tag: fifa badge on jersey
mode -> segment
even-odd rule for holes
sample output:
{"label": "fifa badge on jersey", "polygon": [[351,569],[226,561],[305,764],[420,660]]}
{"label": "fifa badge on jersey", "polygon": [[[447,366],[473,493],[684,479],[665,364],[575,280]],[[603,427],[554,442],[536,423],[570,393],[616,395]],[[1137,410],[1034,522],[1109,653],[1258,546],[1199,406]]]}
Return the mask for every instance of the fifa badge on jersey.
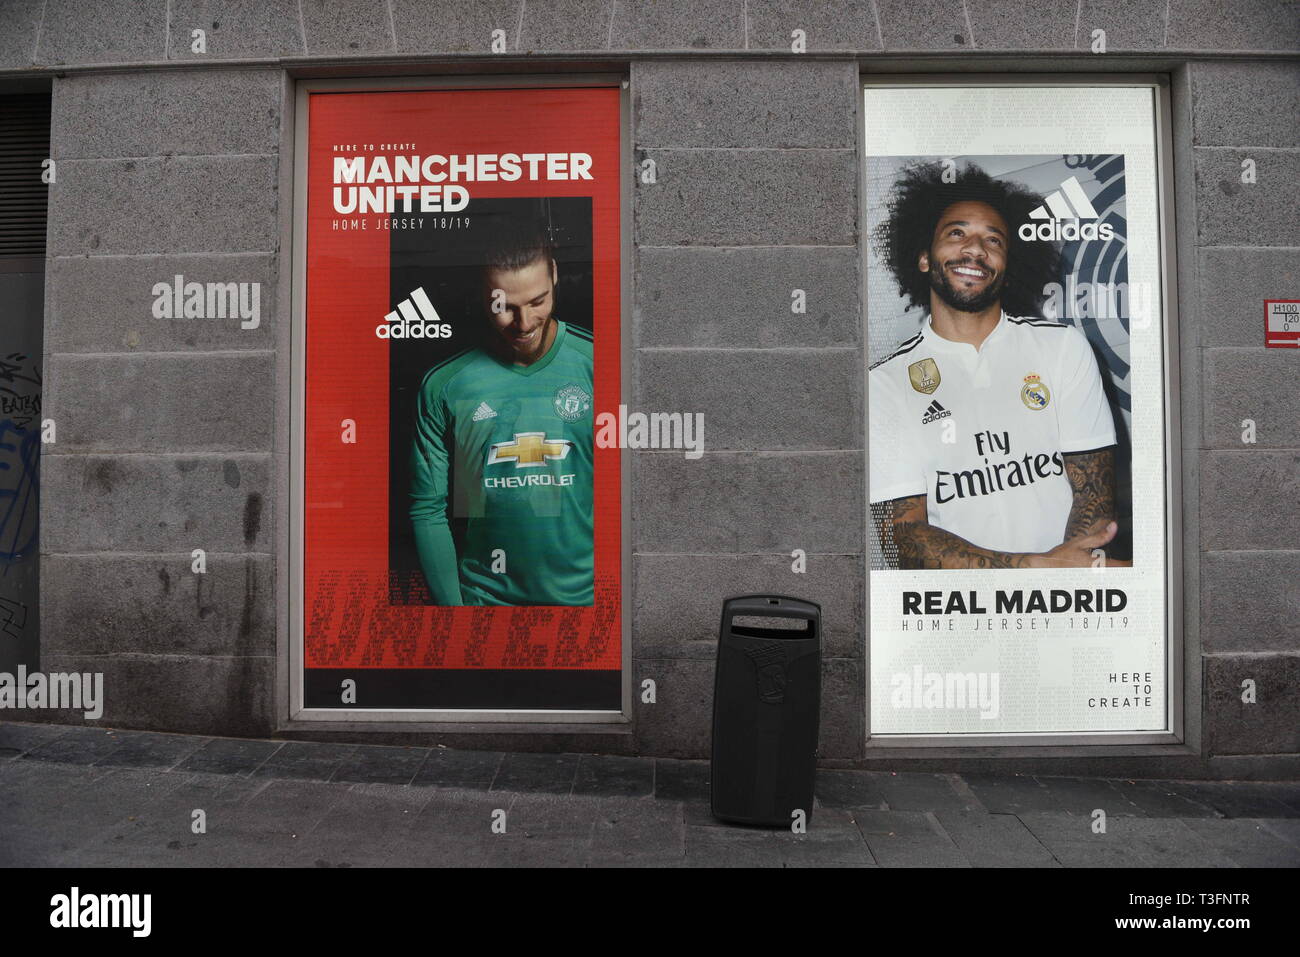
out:
{"label": "fifa badge on jersey", "polygon": [[932,358],[927,358],[908,365],[908,375],[913,388],[917,391],[926,394],[933,394],[941,383],[941,376],[936,363]]}
{"label": "fifa badge on jersey", "polygon": [[1021,398],[1026,407],[1036,411],[1046,408],[1050,400],[1050,389],[1042,382],[1037,374],[1030,374],[1024,378],[1024,385],[1021,390]]}
{"label": "fifa badge on jersey", "polygon": [[579,419],[591,408],[591,397],[581,386],[574,384],[569,384],[558,390],[554,397],[554,406],[556,413],[561,419],[571,422]]}

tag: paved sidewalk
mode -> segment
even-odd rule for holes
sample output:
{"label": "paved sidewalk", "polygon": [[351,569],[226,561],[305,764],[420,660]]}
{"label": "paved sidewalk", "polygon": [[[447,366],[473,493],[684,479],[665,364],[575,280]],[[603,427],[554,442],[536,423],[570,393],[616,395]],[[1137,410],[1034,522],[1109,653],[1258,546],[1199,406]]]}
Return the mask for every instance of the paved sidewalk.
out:
{"label": "paved sidewalk", "polygon": [[[548,755],[216,738],[0,722],[0,866],[785,866],[1300,867],[1300,783],[1148,781],[821,770],[812,824],[804,835],[723,825],[709,815],[708,762],[572,754]],[[192,832],[196,809],[206,818],[206,834]],[[1105,813],[1105,833],[1093,833],[1094,811]],[[505,834],[493,830],[504,811]]]}

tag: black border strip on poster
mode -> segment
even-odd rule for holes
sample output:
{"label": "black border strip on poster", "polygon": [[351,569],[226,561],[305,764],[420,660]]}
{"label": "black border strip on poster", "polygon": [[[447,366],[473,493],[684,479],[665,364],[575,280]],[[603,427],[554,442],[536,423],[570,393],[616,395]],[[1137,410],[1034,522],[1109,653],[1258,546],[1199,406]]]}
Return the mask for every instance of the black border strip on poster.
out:
{"label": "black border strip on poster", "polygon": [[[303,703],[306,708],[349,710],[400,710],[413,708],[443,710],[491,710],[620,711],[622,703],[621,670],[437,669],[308,668],[304,670]],[[357,681],[357,702],[352,704],[341,703],[341,683],[345,678]]]}

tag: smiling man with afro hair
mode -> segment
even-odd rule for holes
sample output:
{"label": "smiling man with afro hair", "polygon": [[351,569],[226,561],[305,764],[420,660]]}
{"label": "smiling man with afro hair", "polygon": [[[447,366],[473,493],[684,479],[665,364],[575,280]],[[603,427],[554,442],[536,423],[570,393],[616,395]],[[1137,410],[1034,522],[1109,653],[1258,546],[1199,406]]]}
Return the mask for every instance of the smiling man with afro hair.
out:
{"label": "smiling man with afro hair", "polygon": [[869,369],[870,498],[886,556],[895,554],[899,567],[912,569],[1066,567],[1090,566],[1119,530],[1114,518],[1114,424],[1092,349],[1079,329],[1043,318],[1047,284],[1060,281],[1060,254],[1054,242],[1020,238],[1020,227],[1045,200],[1023,186],[995,179],[971,163],[959,171],[949,161],[907,165],[899,175],[875,241],[906,305],[926,311],[918,332]]}

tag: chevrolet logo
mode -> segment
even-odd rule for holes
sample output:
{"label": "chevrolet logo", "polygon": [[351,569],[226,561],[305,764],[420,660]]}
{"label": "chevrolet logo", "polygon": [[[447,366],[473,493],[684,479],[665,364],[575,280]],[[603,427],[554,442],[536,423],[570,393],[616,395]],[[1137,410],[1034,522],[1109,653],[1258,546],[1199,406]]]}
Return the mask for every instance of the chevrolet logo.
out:
{"label": "chevrolet logo", "polygon": [[548,460],[563,460],[572,448],[572,442],[565,440],[547,440],[544,432],[515,433],[514,440],[491,444],[487,465],[514,463],[516,468],[522,468],[544,466]]}

